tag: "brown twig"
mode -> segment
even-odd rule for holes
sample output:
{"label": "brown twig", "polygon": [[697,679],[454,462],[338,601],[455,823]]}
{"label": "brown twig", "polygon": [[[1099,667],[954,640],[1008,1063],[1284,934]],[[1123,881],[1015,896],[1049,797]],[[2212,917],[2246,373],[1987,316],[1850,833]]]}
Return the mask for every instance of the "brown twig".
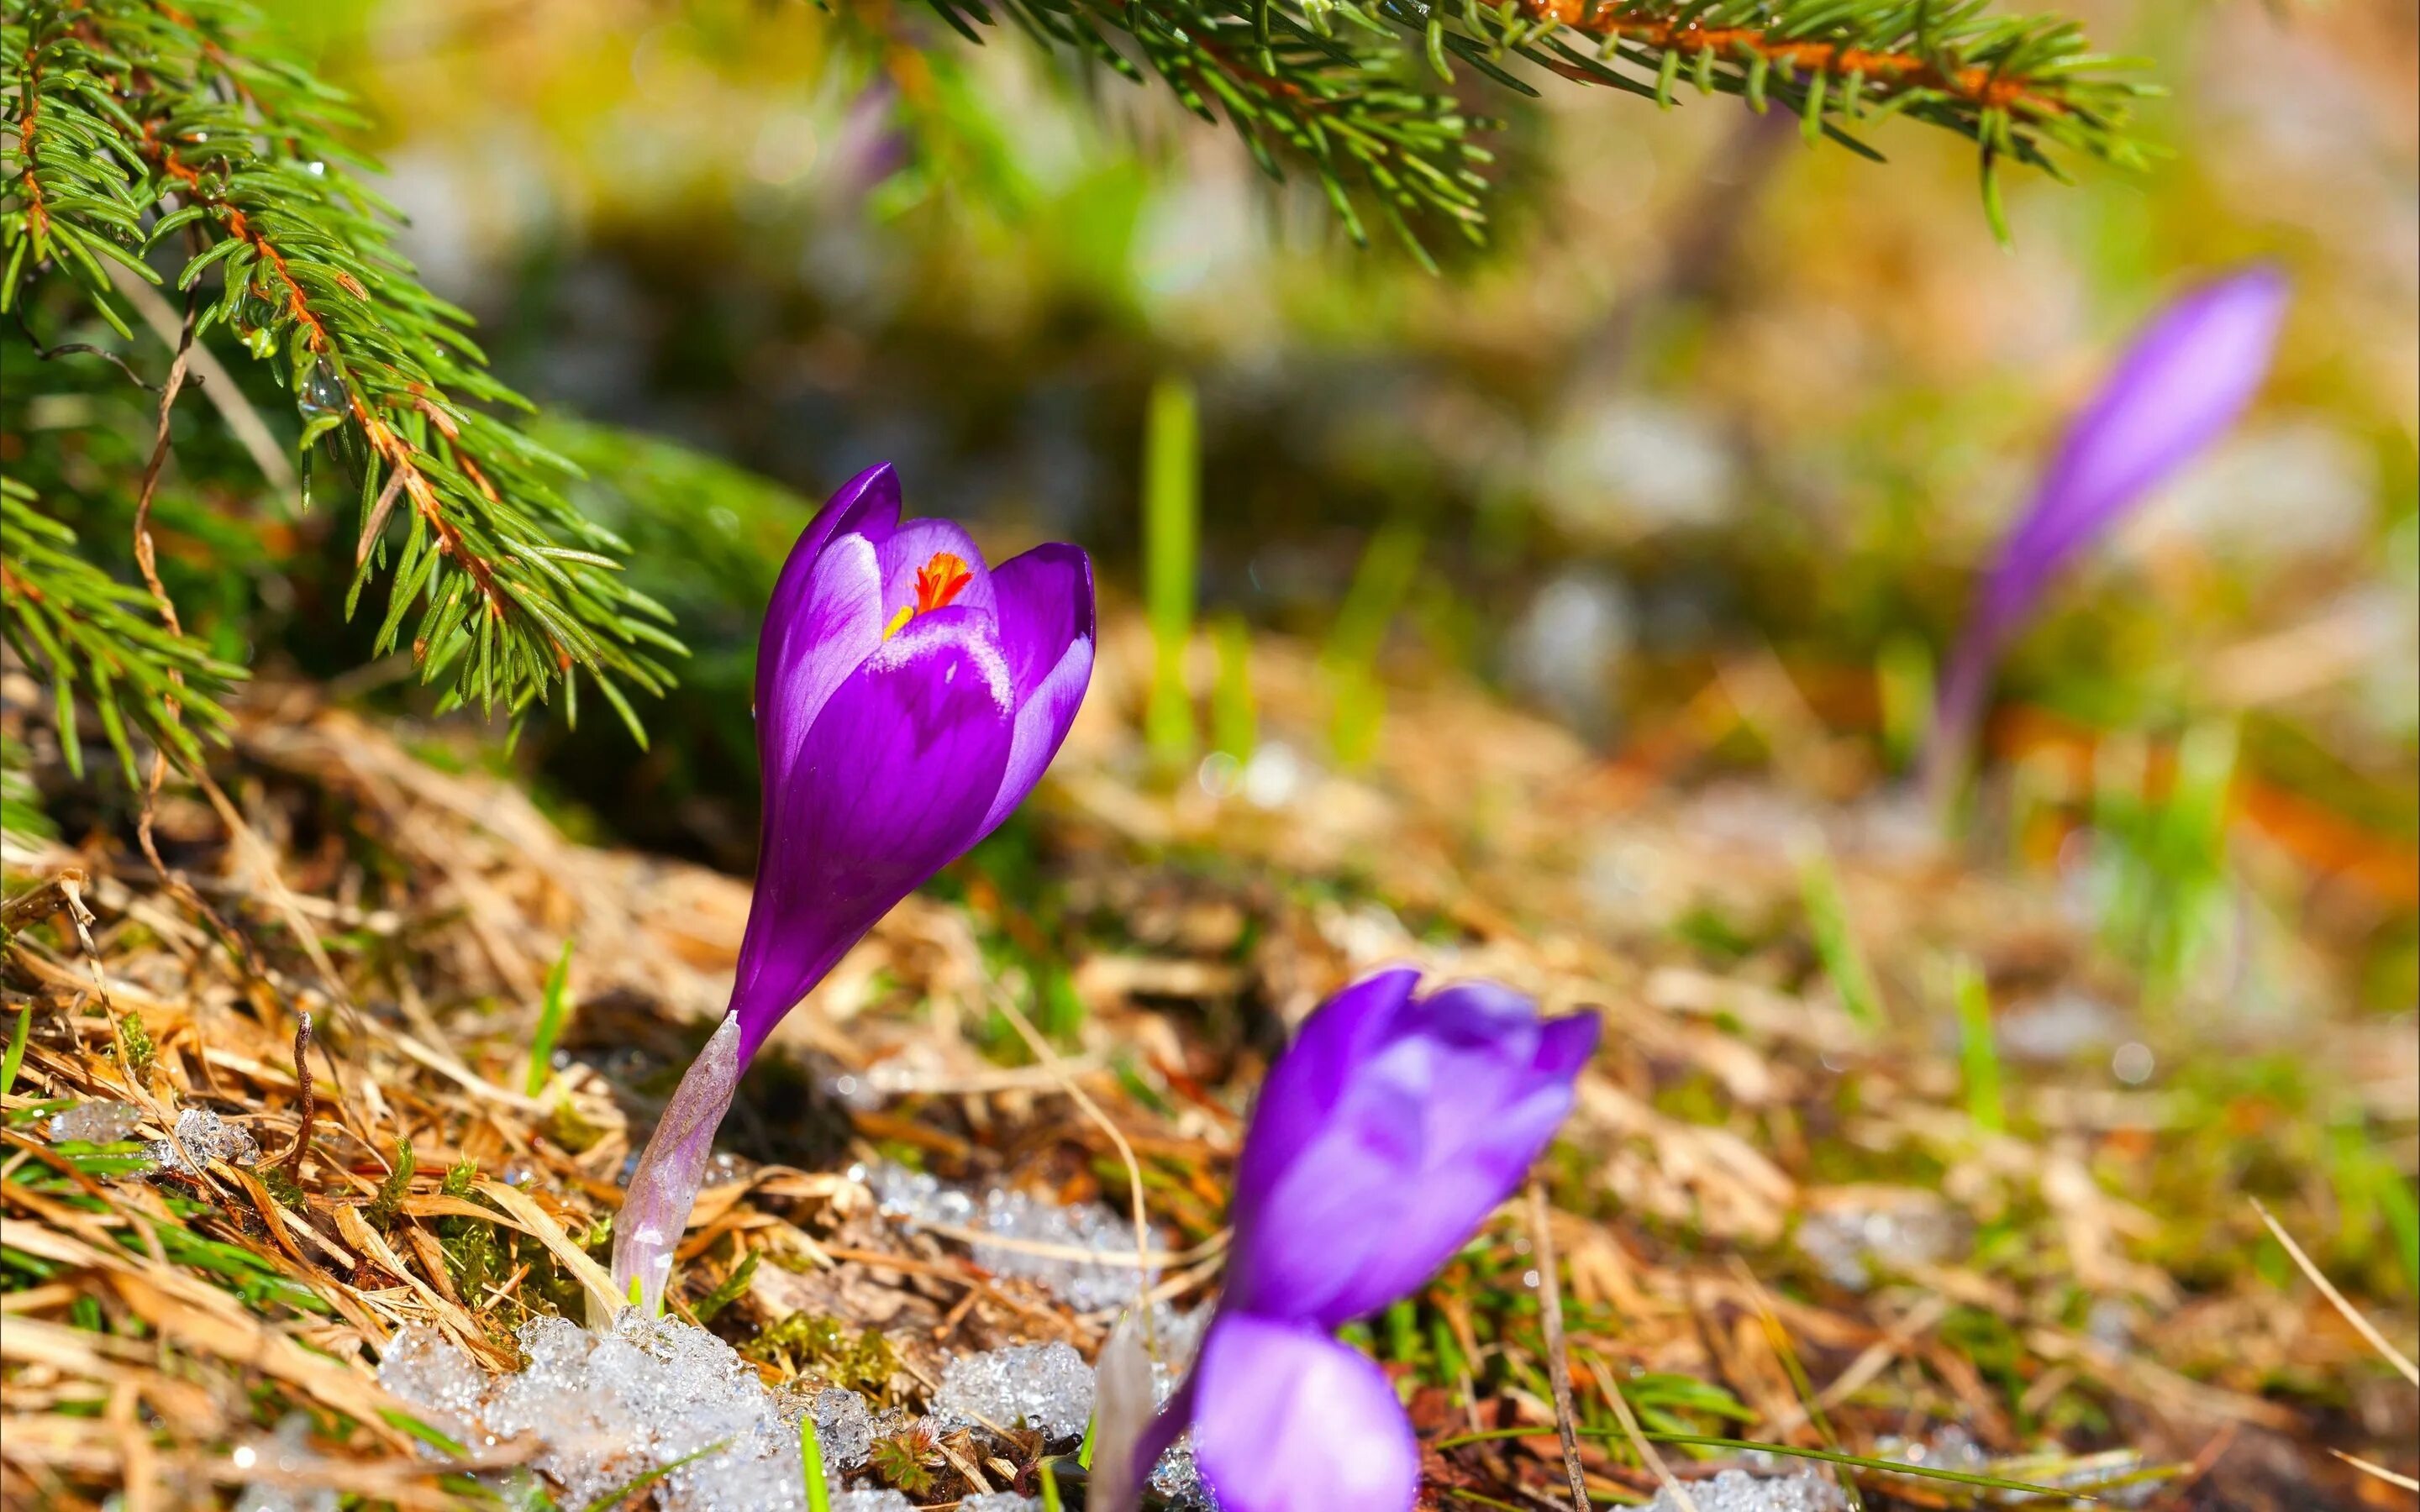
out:
{"label": "brown twig", "polygon": [[[154,441],[140,485],[132,527],[134,558],[162,620],[172,636],[184,637],[179,615],[158,573],[150,517],[157,487],[170,452],[172,409],[185,382],[194,347],[200,291],[198,285],[189,294],[171,365],[161,386]],[[155,745],[137,818],[137,842],[149,864],[178,901],[208,921],[222,938],[231,943],[252,977],[261,975],[248,944],[207,903],[183,877],[168,869],[157,847],[155,833],[157,801],[168,767],[166,747]],[[172,693],[162,700],[167,723],[180,726],[180,702]],[[173,687],[183,687],[182,672],[172,667],[167,673]]]}
{"label": "brown twig", "polygon": [[19,153],[23,167],[19,181],[25,196],[28,230],[38,249],[48,235],[50,217],[37,172],[36,133],[40,109],[43,54],[41,48],[29,41],[25,55],[24,113],[19,127]]}
{"label": "brown twig", "polygon": [[[170,368],[161,386],[154,441],[140,485],[133,523],[134,553],[137,564],[164,623],[172,634],[183,636],[179,617],[157,573],[156,549],[148,524],[157,486],[169,454],[172,408],[185,382],[192,352],[199,304],[198,285],[188,297]],[[172,671],[171,675],[181,686],[181,676]]]}
{"label": "brown twig", "polygon": [[[39,360],[49,363],[64,357],[80,355],[96,357],[116,367],[130,382],[147,393],[157,393],[155,386],[142,378],[125,359],[101,347],[84,342],[67,342],[46,347],[24,318],[22,307],[12,306],[8,313],[12,322]],[[202,386],[196,375],[196,386]]]}
{"label": "brown twig", "polygon": [[[255,408],[207,345],[196,341],[191,347],[189,382],[219,411],[228,428],[273,488],[289,495],[300,486],[297,471]],[[112,285],[159,339],[173,346],[178,339],[178,316],[174,307],[148,284],[114,262],[107,267]]]}
{"label": "brown twig", "polygon": [[293,1042],[293,1060],[299,1098],[299,1123],[293,1146],[281,1160],[288,1179],[300,1184],[302,1165],[318,1109],[314,1082],[308,1060],[313,1032],[313,1017],[307,1011],[299,1013]]}
{"label": "brown twig", "polygon": [[1765,28],[1747,26],[1708,26],[1695,19],[1683,21],[1601,0],[1523,0],[1522,11],[1532,22],[1552,21],[1595,38],[1614,37],[1688,55],[1754,54],[1783,71],[1861,76],[1881,93],[1918,88],[1938,90],[1978,109],[2024,112],[2039,116],[2065,116],[2069,106],[2037,80],[2006,75],[1979,64],[1947,71],[1914,53],[1851,48],[1826,41],[1776,39]]}
{"label": "brown twig", "polygon": [[1573,1512],[1591,1512],[1578,1449],[1556,1250],[1551,1227],[1551,1212],[1543,1182],[1533,1179],[1529,1184],[1530,1225],[1539,1264],[1541,1310],[1557,1427],[1572,1497]]}
{"label": "brown twig", "polygon": [[86,876],[81,867],[66,867],[54,875],[0,903],[0,928],[12,933],[57,914],[67,915],[78,943],[88,959],[97,959],[98,951],[88,929],[94,918],[80,894]]}
{"label": "brown twig", "polygon": [[2420,1480],[2405,1475],[2371,1461],[2331,1447],[2328,1452],[2341,1461],[2376,1479],[2404,1490],[2420,1491]]}

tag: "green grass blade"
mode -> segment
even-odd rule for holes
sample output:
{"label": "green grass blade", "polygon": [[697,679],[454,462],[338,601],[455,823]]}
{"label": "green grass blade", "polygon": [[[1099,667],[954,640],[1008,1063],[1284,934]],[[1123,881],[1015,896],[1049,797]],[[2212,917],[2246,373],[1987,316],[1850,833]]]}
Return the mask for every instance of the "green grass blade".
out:
{"label": "green grass blade", "polygon": [[21,1067],[29,1040],[31,1005],[21,1008],[4,1057],[0,1057],[0,1096],[6,1096],[12,1088],[15,1078]]}
{"label": "green grass blade", "polygon": [[573,942],[567,939],[545,984],[540,1016],[535,1032],[525,1081],[525,1095],[535,1098],[544,1087],[551,1073],[551,1057],[568,1012],[567,975],[573,953]]}
{"label": "green grass blade", "polygon": [[1199,435],[1195,393],[1187,380],[1168,377],[1155,385],[1150,397],[1145,437],[1143,519],[1145,601],[1156,650],[1155,671],[1146,715],[1146,734],[1154,757],[1165,765],[1178,765],[1190,758],[1195,742],[1194,716],[1184,676],[1184,658],[1192,630],[1197,581],[1199,517]]}
{"label": "green grass blade", "polygon": [[1218,671],[1212,697],[1213,746],[1240,762],[1249,761],[1257,745],[1257,714],[1251,680],[1249,627],[1240,614],[1224,614],[1216,621],[1214,631]]}
{"label": "green grass blade", "polygon": [[1961,956],[1953,965],[1953,991],[1961,1033],[1961,1054],[1967,1105],[1977,1128],[1993,1134],[2005,1132],[2007,1121],[2001,1068],[1996,1050],[1989,986],[1980,969],[1970,960]]}
{"label": "green grass blade", "polygon": [[1909,771],[1920,755],[1934,720],[1937,696],[1934,664],[1929,645],[1913,636],[1895,637],[1883,646],[1875,665],[1885,759],[1892,771]]}
{"label": "green grass blade", "polygon": [[1349,768],[1362,765],[1373,753],[1386,702],[1377,673],[1377,662],[1390,626],[1416,582],[1425,548],[1425,533],[1419,525],[1400,521],[1382,528],[1371,539],[1345,596],[1323,656],[1335,701],[1330,739],[1340,764]]}
{"label": "green grass blade", "polygon": [[1883,1020],[1880,995],[1868,962],[1850,927],[1845,898],[1829,851],[1816,848],[1802,865],[1802,897],[1813,945],[1823,967],[1845,1011],[1863,1026],[1878,1027]]}
{"label": "green grass blade", "polygon": [[747,1291],[756,1271],[762,1251],[750,1250],[730,1273],[692,1308],[692,1314],[700,1324],[706,1323]]}
{"label": "green grass blade", "polygon": [[582,1512],[613,1512],[638,1492],[661,1480],[685,1465],[719,1452],[729,1444],[730,1439],[717,1441],[678,1458],[649,1470],[618,1488],[603,1493],[586,1504]]}
{"label": "green grass blade", "polygon": [[800,1454],[808,1512],[830,1512],[831,1504],[821,1451],[819,1431],[812,1413],[805,1413],[800,1418]]}

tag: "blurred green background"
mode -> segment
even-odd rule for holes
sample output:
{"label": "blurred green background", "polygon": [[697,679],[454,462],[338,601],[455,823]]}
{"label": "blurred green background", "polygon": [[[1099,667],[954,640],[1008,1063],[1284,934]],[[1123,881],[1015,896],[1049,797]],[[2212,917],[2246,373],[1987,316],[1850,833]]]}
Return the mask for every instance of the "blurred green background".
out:
{"label": "blurred green background", "polygon": [[[2081,738],[2232,732],[2271,906],[2374,1010],[2409,1011],[2414,995],[2412,842],[2420,833],[2419,223],[2415,10],[2399,1],[2117,0],[2076,8],[2105,50],[2155,59],[2146,133],[2173,154],[2143,177],[2085,167],[2076,185],[2012,175],[2006,247],[1981,213],[1971,146],[1910,125],[1878,130],[1887,166],[1801,144],[1792,117],[1566,89],[1510,114],[1497,239],[1437,275],[1343,241],[1311,184],[1271,185],[1231,136],[1121,81],[1068,78],[1012,33],[965,46],[918,7],[830,14],[794,0],[422,0],[408,5],[277,0],[274,19],[365,100],[411,250],[435,289],[472,309],[501,376],[549,408],[539,433],[589,467],[580,501],[631,536],[638,581],[677,608],[693,656],[644,757],[611,719],[533,727],[513,757],[575,821],[745,871],[753,856],[752,750],[745,697],[758,603],[809,500],[876,459],[899,464],[912,512],[960,516],[995,549],[1067,537],[1095,552],[1114,601],[1135,594],[1143,406],[1155,379],[1183,375],[1201,395],[1202,613],[1326,640],[1374,539],[1418,551],[1370,651],[1390,676],[1476,675],[1621,755],[1654,739],[1728,662],[1773,653],[1826,724],[1873,739],[1827,797],[1889,793],[1899,777],[1874,675],[1946,651],[1980,563],[2057,432],[2132,327],[2190,281],[2256,256],[2284,264],[2297,294],[2273,380],[2248,421],[2069,578],[2006,666],[2002,700]],[[331,638],[329,608],[260,577],[259,662],[334,676],[365,646]],[[263,549],[350,560],[345,511],[315,510]],[[346,673],[340,688],[411,697],[402,668]],[[2124,835],[2123,807],[2082,788],[2056,796]],[[2025,755],[2002,751],[2001,813],[2024,799]],[[1721,747],[1684,777],[1775,754]]]}

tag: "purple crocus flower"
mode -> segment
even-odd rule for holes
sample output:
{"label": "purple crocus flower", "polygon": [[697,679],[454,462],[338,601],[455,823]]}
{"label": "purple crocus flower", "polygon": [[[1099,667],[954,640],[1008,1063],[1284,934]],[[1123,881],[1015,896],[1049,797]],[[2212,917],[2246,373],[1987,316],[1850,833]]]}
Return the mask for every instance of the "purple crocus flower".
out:
{"label": "purple crocus flower", "polygon": [[1544,1021],[1530,999],[1493,982],[1464,982],[1415,998],[1418,971],[1398,967],[1353,983],[1314,1012],[1267,1077],[1237,1165],[1227,1288],[1189,1377],[1136,1445],[1132,1464],[1139,1478],[1188,1426],[1201,1472],[1228,1512],[1403,1512],[1416,1501],[1419,1450],[1392,1386],[1373,1363],[1330,1336],[1338,1326],[1378,1310],[1417,1289],[1518,1184],[1573,1104],[1575,1079],[1595,1047],[1598,1025],[1592,1014]]}
{"label": "purple crocus flower", "polygon": [[2140,335],[2070,428],[2025,512],[2001,544],[1951,660],[1936,713],[1927,779],[1938,796],[1958,780],[1998,656],[2030,617],[2045,586],[2073,555],[2110,529],[2171,474],[2223,435],[2247,407],[2266,375],[2289,291],[2283,275],[2272,268],[2255,267],[2207,285],[2172,302]]}
{"label": "purple crocus flower", "polygon": [[717,1129],[745,1067],[775,1026],[886,911],[997,826],[1032,789],[1065,736],[1088,684],[1094,650],[1094,596],[1089,558],[1074,546],[1046,545],[990,568],[964,530],[945,519],[901,520],[899,482],[887,463],[853,478],[815,517],[791,553],[771,596],[760,641],[755,697],[764,797],[758,876],[728,1015],[676,1089],[632,1178],[616,1228],[613,1284],[655,1310]]}

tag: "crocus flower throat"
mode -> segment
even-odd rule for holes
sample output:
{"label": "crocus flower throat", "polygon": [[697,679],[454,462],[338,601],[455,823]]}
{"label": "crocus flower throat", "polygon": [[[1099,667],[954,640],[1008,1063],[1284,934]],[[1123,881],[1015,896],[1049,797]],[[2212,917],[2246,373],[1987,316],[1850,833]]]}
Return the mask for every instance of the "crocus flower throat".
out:
{"label": "crocus flower throat", "polygon": [[917,572],[915,581],[916,602],[900,608],[887,625],[883,638],[887,640],[908,624],[915,615],[948,607],[973,579],[964,560],[952,552],[936,552]]}

